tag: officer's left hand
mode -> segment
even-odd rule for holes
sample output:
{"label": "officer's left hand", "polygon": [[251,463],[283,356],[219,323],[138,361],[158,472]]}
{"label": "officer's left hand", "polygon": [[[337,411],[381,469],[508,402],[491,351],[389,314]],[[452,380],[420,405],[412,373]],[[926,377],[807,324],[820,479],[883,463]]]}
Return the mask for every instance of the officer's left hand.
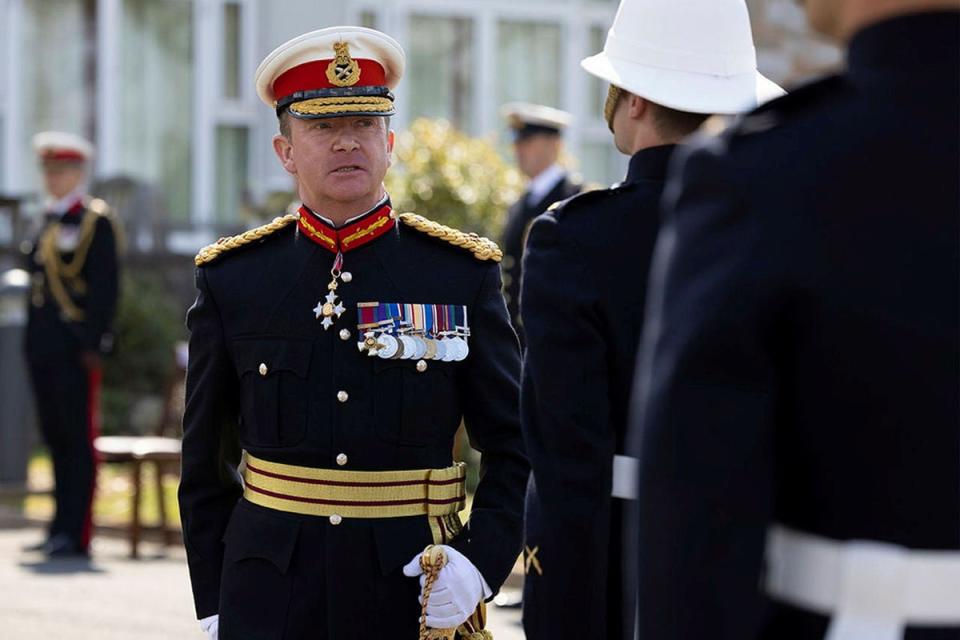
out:
{"label": "officer's left hand", "polygon": [[[448,545],[440,545],[446,554],[447,562],[439,573],[430,595],[427,610],[426,625],[432,628],[441,629],[455,628],[467,620],[482,600],[490,596],[492,592],[477,568],[461,553]],[[420,576],[421,590],[426,580],[420,565],[421,554],[418,553],[403,569],[404,576],[413,577]],[[419,599],[422,605],[422,594]]]}

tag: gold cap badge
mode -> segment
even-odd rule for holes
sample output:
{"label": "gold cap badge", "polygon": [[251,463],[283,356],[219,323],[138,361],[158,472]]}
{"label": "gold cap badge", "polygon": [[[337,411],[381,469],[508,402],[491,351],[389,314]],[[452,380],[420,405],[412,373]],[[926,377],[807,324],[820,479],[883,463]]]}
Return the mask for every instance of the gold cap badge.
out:
{"label": "gold cap badge", "polygon": [[355,85],[360,79],[361,72],[358,62],[351,57],[348,43],[344,42],[334,42],[335,58],[326,68],[326,75],[330,83],[334,86],[343,87]]}

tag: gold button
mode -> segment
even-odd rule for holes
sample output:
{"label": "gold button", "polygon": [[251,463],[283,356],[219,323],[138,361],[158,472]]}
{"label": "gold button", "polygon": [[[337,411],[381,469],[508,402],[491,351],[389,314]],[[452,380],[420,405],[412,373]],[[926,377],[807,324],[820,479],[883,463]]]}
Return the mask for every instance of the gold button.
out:
{"label": "gold button", "polygon": [[428,367],[428,365],[426,361],[421,359],[416,364],[416,370],[421,373],[426,371]]}
{"label": "gold button", "polygon": [[352,273],[350,272],[344,272],[341,274],[341,278],[344,283],[350,283],[352,280]]}
{"label": "gold button", "polygon": [[349,399],[349,395],[346,391],[342,390],[337,393],[337,398],[339,402],[344,403]]}
{"label": "gold button", "polygon": [[334,514],[329,517],[329,520],[330,524],[335,526],[340,524],[342,521],[342,517],[338,514]]}
{"label": "gold button", "polygon": [[342,329],[339,333],[339,335],[340,339],[345,341],[350,339],[351,335],[350,331],[347,329]]}
{"label": "gold button", "polygon": [[341,453],[337,455],[336,459],[336,463],[340,466],[344,466],[348,463],[348,458],[346,454],[342,453]]}
{"label": "gold button", "polygon": [[266,376],[268,372],[268,368],[266,364],[265,363],[261,363],[258,370],[261,376]]}

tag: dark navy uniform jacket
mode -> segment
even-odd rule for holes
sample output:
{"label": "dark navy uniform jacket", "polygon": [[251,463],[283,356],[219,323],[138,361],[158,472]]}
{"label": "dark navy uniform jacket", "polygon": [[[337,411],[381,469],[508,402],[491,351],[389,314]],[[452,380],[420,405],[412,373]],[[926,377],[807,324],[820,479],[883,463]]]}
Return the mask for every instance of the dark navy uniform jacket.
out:
{"label": "dark navy uniform jacket", "polygon": [[[79,354],[84,351],[103,352],[112,349],[112,324],[117,304],[119,286],[117,244],[117,238],[104,201],[86,199],[64,214],[47,220],[28,256],[27,265],[32,281],[25,345],[28,361],[47,364],[66,363],[79,364]],[[43,237],[51,224],[58,223],[80,237],[85,218],[90,225],[91,238],[77,237],[77,247],[84,252],[79,257],[73,249],[60,252],[61,261],[68,265],[78,259],[83,262],[77,279],[63,278],[66,296],[83,314],[83,319],[72,319],[66,316],[52,293],[42,264],[38,262],[39,237]]]}
{"label": "dark navy uniform jacket", "polygon": [[[242,491],[236,470],[241,447],[260,459],[309,467],[361,471],[443,468],[451,466],[454,435],[463,419],[473,446],[482,452],[482,469],[469,523],[453,544],[476,565],[492,589],[499,589],[520,551],[523,489],[528,473],[518,419],[519,352],[501,294],[499,265],[475,259],[470,252],[401,225],[371,243],[345,253],[343,269],[353,276],[336,290],[348,311],[326,332],[312,310],[326,293],[334,256],[290,225],[257,242],[234,250],[197,269],[198,299],[187,315],[191,332],[180,494],[185,539],[198,618],[221,613],[221,638],[337,638],[416,635],[419,581],[402,576],[400,568],[433,540],[426,516],[382,519],[345,519],[336,527],[325,519],[270,510],[239,499]],[[430,361],[422,373],[411,360],[385,360],[358,352],[356,304],[370,301],[467,305],[471,331],[469,356],[461,362]],[[337,455],[345,454],[348,463],[337,465]],[[345,403],[338,400],[340,390],[348,393]]]}
{"label": "dark navy uniform jacket", "polygon": [[527,202],[526,193],[516,202],[509,209],[503,235],[503,276],[504,294],[511,319],[522,342],[523,334],[520,313],[520,294],[522,275],[522,262],[525,241],[533,220],[555,202],[564,200],[580,192],[583,186],[566,175],[538,202],[531,204]]}
{"label": "dark navy uniform jacket", "polygon": [[[958,345],[960,273],[960,126],[960,13],[938,13],[892,19],[861,31],[849,45],[849,71],[798,90],[763,107],[722,136],[685,155],[665,197],[664,227],[657,245],[640,369],[637,431],[640,437],[639,564],[640,639],[821,639],[828,620],[766,601],[759,589],[767,525],[773,523],[836,540],[864,539],[929,550],[960,550],[960,349]],[[957,638],[958,631],[908,629],[907,638]]]}
{"label": "dark navy uniform jacket", "polygon": [[524,626],[530,640],[561,638],[619,638],[622,632],[621,545],[622,501],[611,497],[612,456],[624,451],[628,407],[643,316],[647,271],[659,224],[658,208],[672,145],[641,150],[631,158],[625,182],[614,188],[584,193],[567,200],[538,218],[531,227],[525,257],[521,308],[527,339],[521,398],[524,433],[536,487],[528,493],[525,543],[527,556]]}

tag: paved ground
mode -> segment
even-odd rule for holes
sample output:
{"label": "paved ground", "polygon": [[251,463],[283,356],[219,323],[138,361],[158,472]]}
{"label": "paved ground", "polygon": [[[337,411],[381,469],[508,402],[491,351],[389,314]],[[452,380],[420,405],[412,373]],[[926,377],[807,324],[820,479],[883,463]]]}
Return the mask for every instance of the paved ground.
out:
{"label": "paved ground", "polygon": [[[184,555],[180,549],[164,557],[150,555],[160,548],[148,543],[143,544],[144,559],[134,561],[126,558],[127,548],[121,540],[102,538],[96,539],[93,561],[47,561],[39,554],[20,551],[23,547],[39,540],[41,530],[0,520],[0,529],[0,637],[7,640],[204,640],[194,620]],[[497,640],[523,640],[519,626],[519,611],[491,608],[489,624]]]}

